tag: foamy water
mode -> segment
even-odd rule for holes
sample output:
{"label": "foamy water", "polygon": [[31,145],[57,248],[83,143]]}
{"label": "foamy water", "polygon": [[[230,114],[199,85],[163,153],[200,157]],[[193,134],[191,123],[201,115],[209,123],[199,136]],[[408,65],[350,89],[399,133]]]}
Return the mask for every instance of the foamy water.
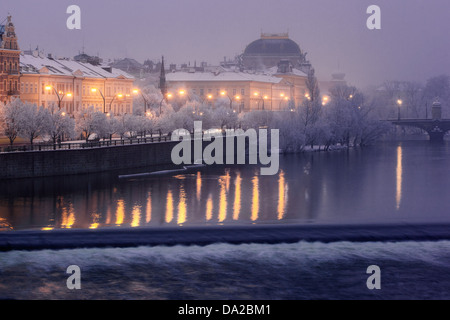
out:
{"label": "foamy water", "polygon": [[[0,298],[5,299],[285,299],[450,299],[450,241],[435,242],[361,243],[342,242],[326,244],[322,243],[306,243],[266,245],[254,244],[233,245],[217,244],[204,247],[191,246],[161,247],[145,247],[122,249],[101,249],[23,252],[14,251],[0,254]],[[69,265],[78,265],[81,269],[82,290],[72,291],[67,289],[66,281],[69,276],[65,271]],[[369,265],[378,265],[381,269],[382,290],[376,291],[367,290],[366,281],[369,276],[366,271]]]}

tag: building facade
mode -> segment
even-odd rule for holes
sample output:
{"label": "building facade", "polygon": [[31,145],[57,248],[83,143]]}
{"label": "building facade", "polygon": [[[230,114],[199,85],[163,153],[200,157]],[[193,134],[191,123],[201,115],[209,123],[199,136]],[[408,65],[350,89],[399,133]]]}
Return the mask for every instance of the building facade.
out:
{"label": "building facade", "polygon": [[56,59],[49,56],[45,57],[42,53],[36,51],[29,55],[21,54],[20,61],[21,76],[20,80],[21,88],[20,99],[46,107],[57,107],[70,114],[75,113],[92,106],[99,111],[116,114],[132,113],[133,98],[132,94],[133,90],[134,78],[122,71],[109,67],[95,66],[91,64],[64,59]]}
{"label": "building facade", "polygon": [[305,95],[306,89],[305,83],[306,75],[291,75],[289,78],[286,74],[282,75],[254,74],[242,72],[235,72],[224,71],[220,72],[177,72],[166,74],[170,94],[175,95],[181,93],[186,94],[188,99],[201,101],[208,104],[215,105],[220,101],[224,103],[229,103],[235,111],[244,112],[257,110],[274,111],[284,111],[288,110],[300,100]]}
{"label": "building facade", "polygon": [[12,99],[12,98],[19,97],[20,92],[19,71],[19,67],[20,51],[14,25],[11,16],[8,16],[5,25],[0,25],[0,102],[6,103]]}

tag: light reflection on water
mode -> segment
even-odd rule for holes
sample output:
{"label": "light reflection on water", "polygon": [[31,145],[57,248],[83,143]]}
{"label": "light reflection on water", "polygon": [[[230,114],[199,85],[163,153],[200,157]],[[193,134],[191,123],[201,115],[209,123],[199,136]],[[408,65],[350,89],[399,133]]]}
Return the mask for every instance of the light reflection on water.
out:
{"label": "light reflection on water", "polygon": [[447,144],[431,147],[427,141],[396,144],[384,144],[370,148],[336,152],[281,156],[279,173],[275,176],[259,176],[260,170],[254,166],[208,167],[182,175],[124,180],[118,180],[117,175],[105,174],[86,176],[0,182],[0,230],[40,229],[45,230],[60,229],[122,227],[214,225],[269,223],[377,223],[425,221],[448,222],[449,206],[446,201],[446,192],[450,187],[450,151]]}
{"label": "light reflection on water", "polygon": [[396,205],[398,211],[400,208],[402,197],[402,188],[403,168],[403,151],[401,146],[398,146],[397,151],[397,158],[396,179]]}

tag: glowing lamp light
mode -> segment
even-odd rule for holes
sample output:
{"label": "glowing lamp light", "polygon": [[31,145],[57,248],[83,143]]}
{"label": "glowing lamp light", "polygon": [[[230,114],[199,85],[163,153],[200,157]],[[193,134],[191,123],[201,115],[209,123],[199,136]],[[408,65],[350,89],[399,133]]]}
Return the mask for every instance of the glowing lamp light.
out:
{"label": "glowing lamp light", "polygon": [[133,92],[134,94],[138,94],[139,92],[139,90],[138,89],[134,89]]}
{"label": "glowing lamp light", "polygon": [[118,94],[117,97],[119,98],[123,98],[123,94]]}
{"label": "glowing lamp light", "polygon": [[99,89],[93,88],[92,87],[91,92],[96,93],[98,90]]}
{"label": "glowing lamp light", "polygon": [[52,89],[52,87],[50,86],[46,86],[45,89],[46,90],[48,91]]}
{"label": "glowing lamp light", "polygon": [[398,101],[397,99],[397,103],[400,107],[403,103],[403,101],[399,99]]}

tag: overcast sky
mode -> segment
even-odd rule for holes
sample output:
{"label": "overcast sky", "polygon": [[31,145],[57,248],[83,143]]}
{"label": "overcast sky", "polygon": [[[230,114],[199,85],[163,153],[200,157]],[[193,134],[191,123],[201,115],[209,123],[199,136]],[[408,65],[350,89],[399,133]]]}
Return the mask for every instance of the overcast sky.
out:
{"label": "overcast sky", "polygon": [[[250,42],[259,38],[261,31],[270,33],[285,32],[306,51],[321,80],[328,80],[338,67],[347,74],[347,79],[352,85],[360,86],[379,83],[385,80],[411,80],[424,82],[429,77],[445,73],[450,75],[450,0],[442,0],[244,0],[4,0],[0,4],[0,20],[6,18],[8,12],[12,14],[22,51],[38,46],[47,53],[70,57],[79,53],[84,45],[86,53],[108,58],[134,58],[142,63],[146,58],[157,59],[164,55],[168,63],[206,62],[217,65],[225,56],[231,57],[241,53]],[[73,4],[80,6],[82,13],[82,30],[67,30],[66,21],[69,16],[66,12],[67,7]],[[367,7],[373,3],[381,7],[381,30],[368,30],[365,23],[368,18]]]}

